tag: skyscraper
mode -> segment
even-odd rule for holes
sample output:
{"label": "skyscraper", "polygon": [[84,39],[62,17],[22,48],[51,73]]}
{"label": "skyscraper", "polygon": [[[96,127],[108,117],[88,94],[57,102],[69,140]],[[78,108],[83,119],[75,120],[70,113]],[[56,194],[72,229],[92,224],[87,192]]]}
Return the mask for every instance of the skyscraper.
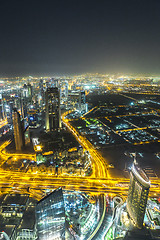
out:
{"label": "skyscraper", "polygon": [[0,119],[5,119],[6,118],[6,114],[4,106],[4,103],[2,95],[2,91],[0,91]]}
{"label": "skyscraper", "polygon": [[85,91],[80,91],[79,94],[79,109],[82,113],[83,110],[83,112],[87,112],[88,110],[88,106],[87,108],[88,105],[86,103],[86,98]]}
{"label": "skyscraper", "polygon": [[130,174],[130,182],[128,195],[127,202],[127,209],[128,213],[134,224],[134,225],[140,229],[142,229],[145,212],[147,201],[150,186],[150,182],[148,178],[144,172],[139,168],[137,164],[133,164]]}
{"label": "skyscraper", "polygon": [[52,78],[51,81],[51,86],[54,87],[59,88],[59,79],[55,78]]}
{"label": "skyscraper", "polygon": [[14,136],[16,149],[17,151],[21,151],[24,146],[24,124],[22,120],[21,122],[19,111],[18,113],[16,109],[14,109],[12,115],[13,120]]}
{"label": "skyscraper", "polygon": [[68,98],[68,81],[66,79],[65,84],[65,96],[67,100]]}
{"label": "skyscraper", "polygon": [[22,95],[24,98],[28,97],[28,89],[26,84],[24,84],[22,90]]}
{"label": "skyscraper", "polygon": [[28,100],[32,100],[32,86],[29,82],[26,86],[26,84],[23,85],[22,92],[22,97],[24,98],[28,98]]}
{"label": "skyscraper", "polygon": [[27,85],[28,92],[28,96],[31,100],[32,98],[32,86],[29,82]]}
{"label": "skyscraper", "polygon": [[65,213],[64,202],[63,193],[61,188],[59,188],[45,197],[37,203],[36,210],[36,226],[38,238],[40,240],[64,240],[65,238]]}
{"label": "skyscraper", "polygon": [[42,101],[44,97],[44,88],[43,83],[44,85],[43,80],[44,79],[40,79],[39,85],[40,93],[41,98],[42,96]]}
{"label": "skyscraper", "polygon": [[60,95],[59,90],[56,86],[55,88],[47,88],[46,95],[46,131],[51,131],[56,130],[60,128],[61,128],[61,118],[60,101]]}

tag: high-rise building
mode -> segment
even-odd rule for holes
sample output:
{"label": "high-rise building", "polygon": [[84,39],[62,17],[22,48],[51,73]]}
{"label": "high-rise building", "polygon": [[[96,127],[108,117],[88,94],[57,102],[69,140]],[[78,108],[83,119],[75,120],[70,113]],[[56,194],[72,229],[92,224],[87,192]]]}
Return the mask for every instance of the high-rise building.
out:
{"label": "high-rise building", "polygon": [[65,84],[65,96],[67,100],[68,98],[68,81],[66,79]]}
{"label": "high-rise building", "polygon": [[143,225],[143,223],[145,212],[148,196],[150,186],[150,182],[148,178],[144,172],[139,168],[137,164],[134,163],[131,169],[130,176],[130,182],[128,195],[127,202],[127,211],[135,226],[141,229]]}
{"label": "high-rise building", "polygon": [[15,193],[11,194],[7,194],[3,195],[2,199],[0,206],[0,213],[1,218],[0,231],[0,239],[3,240],[20,240],[24,239],[33,240],[38,239],[36,238],[35,225],[35,208],[36,202],[31,198],[30,198],[28,194],[18,194]]}
{"label": "high-rise building", "polygon": [[6,114],[5,110],[4,103],[2,95],[2,92],[0,92],[0,119],[5,119],[6,118]]}
{"label": "high-rise building", "polygon": [[0,100],[0,120],[3,119],[4,119],[4,109],[3,111],[4,107],[3,109],[3,103],[1,98]]}
{"label": "high-rise building", "polygon": [[59,79],[55,78],[52,78],[51,81],[51,86],[54,87],[55,87],[59,88]]}
{"label": "high-rise building", "polygon": [[32,98],[32,86],[29,82],[27,85],[28,93],[28,97],[31,98]]}
{"label": "high-rise building", "polygon": [[28,122],[30,127],[33,128],[37,128],[38,126],[38,119],[37,110],[33,109],[31,110],[30,110],[27,112],[28,116]]}
{"label": "high-rise building", "polygon": [[0,120],[3,119],[3,113],[2,100],[2,92],[0,92]]}
{"label": "high-rise building", "polygon": [[42,199],[37,203],[36,210],[36,226],[38,238],[40,240],[64,240],[65,238],[65,211],[63,193],[61,187]]}
{"label": "high-rise building", "polygon": [[51,131],[56,130],[60,128],[61,128],[61,118],[60,101],[60,93],[58,88],[56,87],[54,88],[47,88],[46,95],[46,131]]}
{"label": "high-rise building", "polygon": [[24,98],[28,97],[28,89],[26,84],[24,84],[22,90],[22,95]]}
{"label": "high-rise building", "polygon": [[23,120],[21,121],[20,115],[18,111],[15,109],[14,108],[12,115],[13,120],[14,136],[16,149],[17,151],[21,151],[24,146],[24,124]]}
{"label": "high-rise building", "polygon": [[89,111],[88,110],[88,105],[86,104],[86,100],[85,91],[80,91],[79,94],[79,110],[85,112]]}
{"label": "high-rise building", "polygon": [[32,96],[32,86],[29,82],[28,84],[24,84],[22,90],[22,97],[27,98],[31,100]]}
{"label": "high-rise building", "polygon": [[40,95],[42,97],[42,101],[44,97],[44,84],[43,79],[40,79],[39,85]]}

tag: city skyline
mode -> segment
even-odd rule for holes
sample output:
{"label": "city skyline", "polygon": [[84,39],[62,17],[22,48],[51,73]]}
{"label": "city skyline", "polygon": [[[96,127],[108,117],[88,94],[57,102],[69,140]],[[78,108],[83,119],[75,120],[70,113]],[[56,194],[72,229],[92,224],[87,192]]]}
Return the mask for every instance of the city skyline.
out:
{"label": "city skyline", "polygon": [[120,240],[137,239],[160,240],[160,60],[160,35],[159,31],[160,13],[160,0],[100,0],[85,0],[77,1],[73,0],[37,1],[6,0],[0,3],[0,153],[0,239],[5,240],[58,240]]}
{"label": "city skyline", "polygon": [[[160,115],[159,108],[160,100],[159,77],[122,76],[98,74],[84,74],[75,76],[63,76],[39,78],[30,77],[24,78],[1,79],[0,110],[0,185],[1,189],[0,202],[0,216],[2,224],[0,224],[0,238],[4,239],[4,233],[12,240],[29,239],[33,240],[50,238],[55,239],[59,233],[63,240],[65,225],[65,239],[83,239],[102,240],[106,239],[113,240],[118,238],[124,239],[131,234],[133,236],[145,236],[148,240],[157,238],[160,234],[159,228],[160,224],[160,170],[159,160],[160,156],[159,148],[160,140]],[[57,191],[60,187],[63,192],[64,203]],[[27,221],[29,217],[33,221]]]}
{"label": "city skyline", "polygon": [[62,1],[47,2],[37,1],[24,1],[23,3],[19,1],[8,1],[1,3],[0,25],[1,29],[0,50],[1,50],[0,65],[0,77],[31,75],[76,74],[90,72],[115,73],[119,72],[130,73],[159,74],[159,54],[160,50],[159,43],[160,38],[159,29],[159,22],[160,18],[159,14],[160,6],[160,2],[156,0],[152,1],[139,1],[135,0],[129,1],[124,0],[122,1],[102,1],[99,3],[96,1]]}

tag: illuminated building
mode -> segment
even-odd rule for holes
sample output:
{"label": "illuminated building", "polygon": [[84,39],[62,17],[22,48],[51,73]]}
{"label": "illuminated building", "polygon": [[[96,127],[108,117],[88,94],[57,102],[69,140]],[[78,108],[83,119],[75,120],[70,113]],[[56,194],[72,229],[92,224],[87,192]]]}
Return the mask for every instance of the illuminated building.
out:
{"label": "illuminated building", "polygon": [[30,144],[30,137],[29,126],[27,126],[24,132],[25,146],[28,144]]}
{"label": "illuminated building", "polygon": [[81,107],[84,103],[85,105],[85,91],[80,91],[79,94],[79,107],[81,110]]}
{"label": "illuminated building", "polygon": [[0,91],[0,119],[3,119],[3,106],[2,97],[2,93]]}
{"label": "illuminated building", "polygon": [[26,84],[24,84],[22,90],[22,96],[24,97],[28,97],[28,89]]}
{"label": "illuminated building", "polygon": [[68,100],[68,81],[65,81],[65,96]]}
{"label": "illuminated building", "polygon": [[61,128],[61,119],[60,102],[60,93],[58,88],[56,87],[54,88],[47,88],[46,95],[46,131],[51,131],[56,130],[60,128]]}
{"label": "illuminated building", "polygon": [[2,100],[0,100],[0,119],[1,119],[5,118],[3,117],[3,113]]}
{"label": "illuminated building", "polygon": [[39,86],[40,92],[39,99],[42,105],[44,102],[44,94],[45,96],[44,91],[44,86],[43,79],[40,79]]}
{"label": "illuminated building", "polygon": [[13,120],[14,136],[16,149],[17,151],[21,151],[24,146],[24,124],[23,119],[21,122],[19,111],[18,113],[16,109],[14,109],[13,112],[12,116]]}
{"label": "illuminated building", "polygon": [[42,199],[37,203],[36,210],[36,226],[38,238],[40,240],[47,240],[45,239],[52,240],[64,240],[65,238],[65,215],[64,200],[62,191],[61,187]]}
{"label": "illuminated building", "polygon": [[23,239],[34,240],[36,239],[35,230],[35,201],[32,200],[34,199],[29,198],[29,194],[7,194],[2,197],[2,201],[0,207],[1,224],[0,225],[0,239],[15,240],[21,240]]}
{"label": "illuminated building", "polygon": [[79,110],[82,111],[87,112],[88,110],[88,105],[86,104],[86,100],[85,91],[80,91],[79,94]]}
{"label": "illuminated building", "polygon": [[135,226],[141,229],[143,225],[143,223],[145,212],[147,201],[150,185],[149,179],[148,178],[144,172],[136,165],[138,164],[133,164],[130,174],[130,182],[128,195],[127,202],[127,211]]}
{"label": "illuminated building", "polygon": [[28,83],[27,85],[28,91],[28,97],[31,98],[32,98],[32,85]]}
{"label": "illuminated building", "polygon": [[39,86],[41,96],[42,96],[44,91],[43,88],[43,79],[40,79]]}
{"label": "illuminated building", "polygon": [[37,111],[35,109],[31,109],[33,110],[30,110],[26,113],[28,113],[28,122],[30,127],[32,128],[36,128],[38,124],[38,120]]}
{"label": "illuminated building", "polygon": [[23,85],[22,92],[22,97],[31,99],[32,97],[32,85],[28,83],[27,85],[25,84]]}
{"label": "illuminated building", "polygon": [[79,92],[77,91],[70,91],[68,95],[69,100],[75,103],[77,103],[78,102],[79,104]]}
{"label": "illuminated building", "polygon": [[54,78],[52,78],[51,81],[51,86],[57,88],[59,88],[59,80]]}
{"label": "illuminated building", "polygon": [[2,96],[2,92],[0,92],[0,119],[5,119],[6,116],[4,115],[6,115],[4,106],[4,102]]}

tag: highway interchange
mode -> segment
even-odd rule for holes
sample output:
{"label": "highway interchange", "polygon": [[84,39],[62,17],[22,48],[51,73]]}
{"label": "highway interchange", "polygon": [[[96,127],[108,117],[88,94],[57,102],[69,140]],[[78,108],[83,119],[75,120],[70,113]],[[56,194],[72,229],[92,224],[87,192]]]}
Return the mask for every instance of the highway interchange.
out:
{"label": "highway interchange", "polygon": [[[90,154],[92,163],[93,171],[91,176],[84,177],[66,176],[65,177],[57,176],[48,173],[38,174],[18,171],[6,170],[0,169],[0,190],[1,194],[10,192],[29,193],[33,197],[37,199],[41,199],[46,190],[52,190],[58,187],[62,186],[63,189],[74,191],[81,191],[90,193],[95,194],[99,193],[120,194],[124,196],[127,196],[128,187],[129,183],[129,179],[123,178],[113,179],[108,173],[108,167],[107,163],[101,155],[84,136],[81,136],[65,117],[68,114],[66,113],[62,115],[62,120],[64,124],[72,133],[79,142]],[[18,153],[11,154],[6,152],[5,147],[10,144],[10,139],[0,146],[0,159],[1,157],[0,167],[9,157],[13,157],[18,160],[23,159],[35,160],[36,156],[35,154],[16,154]],[[160,191],[159,183],[159,179],[153,181],[151,186],[150,193],[151,196],[156,196]]]}

